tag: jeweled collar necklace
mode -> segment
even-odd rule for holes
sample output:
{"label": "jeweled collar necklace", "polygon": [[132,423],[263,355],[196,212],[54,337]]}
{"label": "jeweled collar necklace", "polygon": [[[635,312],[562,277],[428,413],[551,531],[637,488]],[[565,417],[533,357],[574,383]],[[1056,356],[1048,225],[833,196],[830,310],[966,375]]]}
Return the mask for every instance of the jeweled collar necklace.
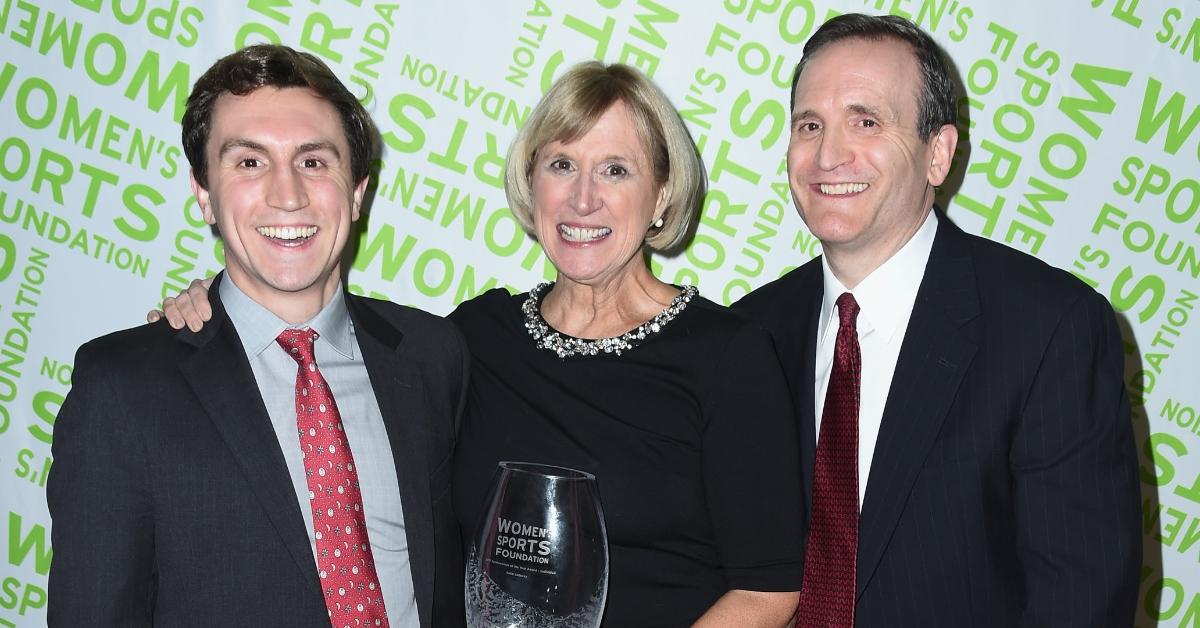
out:
{"label": "jeweled collar necklace", "polygon": [[682,286],[681,291],[659,314],[635,328],[619,336],[596,339],[584,339],[562,334],[549,326],[540,313],[540,302],[554,283],[541,283],[532,290],[522,306],[526,329],[535,342],[537,347],[554,353],[561,358],[580,356],[594,356],[602,353],[619,355],[635,348],[646,340],[658,334],[681,312],[699,292],[695,286],[688,285]]}

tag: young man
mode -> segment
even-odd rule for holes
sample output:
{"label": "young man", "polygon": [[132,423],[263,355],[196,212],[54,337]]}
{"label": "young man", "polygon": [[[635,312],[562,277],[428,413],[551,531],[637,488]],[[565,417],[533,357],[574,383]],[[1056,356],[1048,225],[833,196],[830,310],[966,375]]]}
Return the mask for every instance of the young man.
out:
{"label": "young man", "polygon": [[212,291],[213,319],[199,332],[172,330],[165,321],[105,336],[84,345],[76,356],[73,388],[57,417],[48,490],[55,554],[50,575],[50,626],[446,626],[462,624],[462,562],[449,495],[449,462],[466,387],[467,354],[451,324],[421,311],[349,295],[341,284],[340,259],[363,199],[378,135],[365,110],[320,60],[283,46],[250,46],[220,60],[198,80],[188,102],[182,131],[197,202],[222,239],[227,264]]}
{"label": "young man", "polygon": [[1122,342],[1109,303],[1073,276],[993,242],[963,233],[933,206],[934,188],[945,181],[958,138],[954,84],[932,38],[904,19],[848,14],[827,21],[807,43],[794,77],[792,130],[787,161],[793,199],[804,222],[822,242],[823,256],[748,295],[736,307],[773,330],[798,408],[810,518],[799,626],[1130,626],[1137,594],[1141,552],[1138,485],[1128,403],[1122,384]]}

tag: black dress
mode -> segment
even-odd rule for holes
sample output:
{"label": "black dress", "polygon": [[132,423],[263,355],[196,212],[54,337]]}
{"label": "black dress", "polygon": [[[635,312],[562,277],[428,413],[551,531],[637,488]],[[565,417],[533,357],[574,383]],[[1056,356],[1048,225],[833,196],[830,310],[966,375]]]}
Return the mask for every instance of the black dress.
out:
{"label": "black dress", "polygon": [[450,316],[465,334],[472,357],[468,412],[455,453],[454,505],[469,547],[497,462],[504,460],[546,463],[585,470],[597,476],[610,541],[610,578],[604,625],[616,628],[690,625],[728,590],[798,591],[802,577],[801,482],[794,415],[778,359],[767,333],[733,312],[698,296],[658,333],[621,355],[562,357],[538,347],[526,329],[521,305],[527,297],[495,289],[459,306]]}

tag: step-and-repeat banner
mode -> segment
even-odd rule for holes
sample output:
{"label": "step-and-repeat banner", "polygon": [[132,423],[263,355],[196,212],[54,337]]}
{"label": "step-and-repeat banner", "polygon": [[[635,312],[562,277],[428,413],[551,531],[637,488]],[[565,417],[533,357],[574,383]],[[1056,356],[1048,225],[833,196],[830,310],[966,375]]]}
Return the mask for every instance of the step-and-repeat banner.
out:
{"label": "step-and-repeat banner", "polygon": [[544,255],[510,215],[502,189],[503,158],[513,135],[552,80],[576,61],[592,58],[638,66],[664,87],[688,124],[709,171],[710,188],[695,239],[683,255],[655,260],[655,271],[673,283],[696,283],[708,298],[727,304],[821,252],[792,208],[784,172],[790,75],[803,43],[822,21],[840,12],[892,13],[910,18],[932,33],[951,55],[966,89],[961,108],[967,144],[958,156],[950,198],[941,199],[958,225],[1068,269],[1110,299],[1122,321],[1142,485],[1145,552],[1137,624],[1200,627],[1200,323],[1191,320],[1200,302],[1200,7],[1198,0],[703,0],[515,0],[511,2],[378,2],[374,0],[0,0],[0,626],[43,626],[51,551],[44,492],[56,413],[70,387],[74,351],[85,339],[142,322],[145,310],[222,265],[219,247],[190,195],[178,124],[190,85],[216,58],[250,42],[281,42],[312,52],[330,64],[373,113],[386,145],[376,192],[350,275],[351,290],[441,312],[494,286],[523,291],[553,274]]}

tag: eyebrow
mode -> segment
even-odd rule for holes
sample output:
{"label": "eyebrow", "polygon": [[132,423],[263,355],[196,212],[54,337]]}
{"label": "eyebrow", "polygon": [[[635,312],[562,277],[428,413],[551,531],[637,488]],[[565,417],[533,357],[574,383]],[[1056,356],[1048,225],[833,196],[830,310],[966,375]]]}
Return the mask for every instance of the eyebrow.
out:
{"label": "eyebrow", "polygon": [[[241,138],[234,138],[221,145],[218,154],[218,159],[222,158],[235,149],[242,148],[264,153],[268,152],[267,148],[262,144],[249,139]],[[325,140],[307,142],[297,147],[295,154],[310,152],[328,151],[333,154],[335,158],[341,159],[340,152],[335,143]]]}
{"label": "eyebrow", "polygon": [[791,121],[793,128],[801,119],[819,117],[813,109],[806,109],[801,111],[796,111],[792,113]]}
{"label": "eyebrow", "polygon": [[854,114],[872,116],[870,117],[882,118],[884,117],[878,109],[860,104],[851,104],[846,107],[847,111]]}
{"label": "eyebrow", "polygon": [[300,145],[295,153],[314,152],[326,151],[332,153],[334,157],[340,159],[341,155],[336,144],[330,141],[324,140],[309,142]]}
{"label": "eyebrow", "polygon": [[230,152],[236,149],[242,148],[267,153],[266,147],[259,143],[247,139],[239,138],[229,140],[222,144],[218,152],[218,159],[224,158]]}
{"label": "eyebrow", "polygon": [[[886,120],[892,119],[885,116],[876,108],[861,104],[851,104],[844,107],[846,112],[857,115],[864,115]],[[795,126],[800,120],[808,118],[822,118],[814,109],[806,109],[794,112],[791,118],[792,126]]]}
{"label": "eyebrow", "polygon": [[[633,155],[623,155],[615,153],[610,153],[602,157],[600,161],[612,161],[636,165],[640,165]],[[538,152],[536,159],[537,161],[550,160],[561,158],[573,158],[563,150],[559,150],[554,152]]]}

